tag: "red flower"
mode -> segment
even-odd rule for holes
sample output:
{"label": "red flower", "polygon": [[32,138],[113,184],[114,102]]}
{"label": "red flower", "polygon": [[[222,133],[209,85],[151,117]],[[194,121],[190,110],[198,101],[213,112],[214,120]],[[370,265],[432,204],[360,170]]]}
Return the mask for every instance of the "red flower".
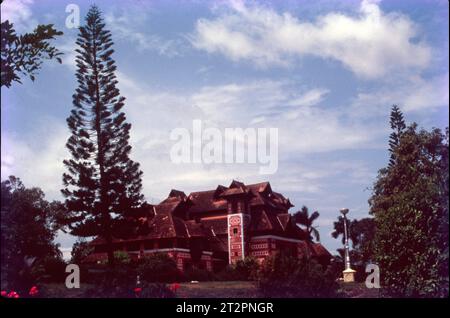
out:
{"label": "red flower", "polygon": [[35,286],[31,287],[31,288],[29,292],[29,295],[33,297],[37,295],[39,291],[37,287]]}
{"label": "red flower", "polygon": [[1,297],[7,297],[7,292],[3,290],[1,292]]}
{"label": "red flower", "polygon": [[19,294],[17,292],[13,291],[9,292],[11,293],[8,293],[7,297],[10,298],[19,298]]}
{"label": "red flower", "polygon": [[142,290],[142,288],[138,287],[137,286],[134,290],[135,293],[140,293]]}
{"label": "red flower", "polygon": [[170,285],[169,289],[174,292],[175,292],[179,289],[180,285],[179,283],[174,283]]}

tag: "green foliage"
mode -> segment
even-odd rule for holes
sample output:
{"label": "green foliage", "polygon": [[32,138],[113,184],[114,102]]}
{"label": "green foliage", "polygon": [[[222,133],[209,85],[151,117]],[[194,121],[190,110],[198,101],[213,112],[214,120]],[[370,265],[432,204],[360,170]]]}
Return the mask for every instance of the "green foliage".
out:
{"label": "green foliage", "polygon": [[259,269],[259,265],[255,258],[250,257],[246,257],[244,260],[240,260],[233,265],[233,270],[235,271],[237,280],[253,280],[256,278],[258,269]]}
{"label": "green foliage", "polygon": [[240,260],[234,264],[226,266],[224,269],[215,275],[215,279],[221,281],[249,281],[257,279],[257,273],[259,269],[259,265],[255,258],[250,257],[246,257],[244,260]]}
{"label": "green foliage", "polygon": [[114,257],[116,261],[118,264],[122,264],[126,265],[131,263],[131,259],[128,253],[123,251],[115,251],[114,253]]}
{"label": "green foliage", "polygon": [[[373,245],[375,233],[375,222],[373,218],[363,218],[359,220],[355,219],[347,222],[349,239],[352,243],[352,250],[350,251],[350,255],[352,264],[363,267],[368,263],[374,260],[374,247]],[[344,218],[340,215],[337,222],[334,222],[334,231],[331,233],[334,238],[341,236],[343,245],[345,240],[344,233]]]}
{"label": "green foliage", "polygon": [[266,259],[263,263],[258,273],[258,284],[261,294],[265,297],[295,298],[312,297],[336,297],[338,285],[336,282],[335,272],[329,271],[325,271],[322,266],[313,259],[302,258],[298,259],[292,256],[281,254],[276,254]]}
{"label": "green foliage", "polygon": [[22,35],[16,35],[12,24],[7,20],[1,23],[1,86],[10,87],[13,81],[21,83],[19,74],[28,75],[33,82],[36,75],[42,64],[44,59],[55,59],[60,63],[62,62],[60,57],[63,53],[54,47],[50,45],[50,41],[63,34],[63,32],[55,30],[52,24],[46,25],[38,25],[36,29],[31,33],[27,33]]}
{"label": "green foliage", "polygon": [[106,30],[100,11],[93,5],[86,16],[86,25],[80,27],[78,37],[76,42],[78,46],[76,59],[77,67],[76,75],[78,86],[73,97],[73,108],[67,121],[71,134],[66,146],[71,154],[71,158],[63,161],[68,171],[62,175],[64,187],[62,192],[66,199],[66,204],[69,211],[66,222],[72,234],[80,237],[101,236],[106,240],[109,264],[113,266],[114,258],[112,243],[112,233],[118,236],[132,227],[132,216],[141,211],[143,202],[141,172],[138,164],[130,159],[131,146],[129,144],[129,137],[131,126],[126,120],[123,109],[125,98],[120,95],[115,74],[116,66],[112,57],[113,51],[110,31]]}
{"label": "green foliage", "polygon": [[72,248],[71,255],[71,263],[80,265],[82,263],[83,259],[87,257],[89,254],[93,252],[94,248],[92,246],[91,247],[87,241],[83,239],[78,239],[74,244]]}
{"label": "green foliage", "polygon": [[45,258],[52,258],[59,259],[61,255],[57,245],[53,243],[57,231],[60,214],[64,212],[58,202],[49,202],[44,199],[44,194],[40,188],[26,188],[18,178],[10,176],[8,180],[2,181],[1,186],[1,258],[2,288],[10,288],[18,291],[21,289],[26,290],[33,285],[36,278],[32,273],[33,266],[40,263]]}
{"label": "green foliage", "polygon": [[318,211],[314,211],[311,215],[309,215],[309,211],[307,207],[303,206],[300,210],[294,213],[293,218],[295,222],[296,223],[305,226],[307,231],[309,235],[309,239],[312,241],[314,236],[316,241],[320,241],[320,236],[319,232],[316,227],[313,226],[313,223],[320,215]]}
{"label": "green foliage", "polygon": [[141,281],[146,282],[163,282],[167,283],[176,282],[182,280],[182,273],[178,270],[176,262],[172,258],[165,254],[159,253],[154,254],[144,258],[137,268],[137,272],[139,276]]}
{"label": "green foliage", "polygon": [[31,273],[33,277],[35,282],[40,283],[49,283],[54,282],[61,283],[65,281],[66,275],[65,269],[67,264],[61,257],[48,256],[44,258],[37,261],[31,269]]}
{"label": "green foliage", "polygon": [[390,134],[389,143],[389,150],[390,154],[389,167],[392,167],[395,163],[396,158],[395,153],[396,148],[399,144],[401,136],[403,132],[406,128],[406,126],[403,115],[401,111],[397,105],[393,105],[391,110],[390,123],[391,129],[394,131]]}
{"label": "green foliage", "polygon": [[188,281],[211,281],[215,279],[215,277],[213,273],[205,269],[202,269],[195,266],[185,270],[183,274],[183,279],[181,280]]}
{"label": "green foliage", "polygon": [[371,212],[375,217],[376,228],[375,243],[376,259],[380,266],[383,288],[389,295],[405,297],[441,297],[448,296],[449,283],[448,268],[448,227],[449,223],[448,206],[448,184],[449,180],[448,165],[448,144],[449,138],[448,127],[445,136],[439,129],[417,131],[417,124],[413,124],[402,131],[397,144],[392,145],[393,163],[380,171],[370,200]]}

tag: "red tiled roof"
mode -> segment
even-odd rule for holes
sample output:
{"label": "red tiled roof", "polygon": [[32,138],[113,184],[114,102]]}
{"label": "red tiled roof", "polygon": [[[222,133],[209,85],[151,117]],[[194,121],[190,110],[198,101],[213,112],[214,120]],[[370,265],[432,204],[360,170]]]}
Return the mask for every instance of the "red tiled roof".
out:
{"label": "red tiled roof", "polygon": [[202,212],[226,210],[227,205],[227,201],[223,198],[215,199],[214,196],[216,190],[207,191],[193,192],[187,197],[192,202],[192,206],[189,209],[189,213],[193,213]]}
{"label": "red tiled roof", "polygon": [[284,231],[285,230],[286,230],[290,221],[291,217],[289,213],[284,213],[282,214],[278,214],[277,217]]}
{"label": "red tiled roof", "polygon": [[332,257],[331,253],[321,244],[319,243],[310,243],[309,247],[310,246],[315,256],[324,257]]}
{"label": "red tiled roof", "polygon": [[155,207],[155,215],[152,219],[148,220],[148,226],[150,233],[144,237],[150,239],[155,238],[166,238],[187,237],[187,232],[186,227],[182,219],[179,218],[172,215],[172,213],[181,201],[172,201],[174,202],[160,204]]}
{"label": "red tiled roof", "polygon": [[211,218],[201,219],[201,224],[206,228],[211,228],[214,232],[216,235],[227,234],[227,219],[228,218],[225,217],[221,218]]}
{"label": "red tiled roof", "polygon": [[265,211],[264,210],[260,212],[262,213],[254,213],[251,225],[252,223],[252,230],[257,231],[262,231],[274,229]]}

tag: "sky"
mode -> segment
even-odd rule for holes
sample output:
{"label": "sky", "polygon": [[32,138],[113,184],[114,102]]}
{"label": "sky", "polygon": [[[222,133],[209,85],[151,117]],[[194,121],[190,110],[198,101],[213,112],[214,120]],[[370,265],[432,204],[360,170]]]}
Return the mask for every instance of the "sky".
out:
{"label": "sky", "polygon": [[[403,110],[407,123],[416,122],[425,129],[447,127],[449,115],[449,8],[446,0],[336,1],[102,1],[6,0],[1,6],[1,20],[10,19],[18,33],[31,32],[37,24],[53,24],[65,34],[54,43],[64,53],[62,65],[52,61],[45,62],[34,82],[24,78],[22,85],[16,83],[10,88],[1,87],[1,179],[13,175],[20,177],[27,187],[37,186],[43,189],[48,200],[61,200],[63,160],[70,157],[65,146],[69,134],[66,121],[72,107],[72,95],[76,88],[75,65],[77,29],[66,24],[68,4],[78,5],[82,24],[90,5],[95,3],[103,13],[106,26],[112,33],[120,92],[126,99],[124,110],[131,125],[132,159],[140,163],[143,174],[143,194],[150,203],[157,203],[166,197],[172,188],[188,192],[213,189],[219,184],[228,186],[234,178],[247,184],[269,180],[274,191],[283,193],[295,206],[289,211],[293,213],[305,205],[312,211],[319,210],[320,216],[316,223],[321,234],[321,241],[333,254],[342,242],[330,236],[342,206],[350,209],[349,218],[369,217],[368,201],[378,170],[386,166],[388,161],[389,111],[395,103]],[[278,128],[278,170],[272,174],[260,174],[258,163],[174,163],[169,155],[174,143],[169,136],[175,128],[185,128],[192,132],[194,119],[200,119],[206,128]],[[76,238],[61,233],[57,239],[66,255]]]}

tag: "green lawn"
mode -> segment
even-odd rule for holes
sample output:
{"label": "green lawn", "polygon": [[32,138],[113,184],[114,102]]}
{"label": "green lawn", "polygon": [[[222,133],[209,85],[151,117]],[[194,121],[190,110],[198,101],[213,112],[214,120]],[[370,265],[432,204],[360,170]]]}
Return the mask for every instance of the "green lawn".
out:
{"label": "green lawn", "polygon": [[211,282],[201,282],[193,284],[191,283],[181,283],[178,292],[178,297],[187,298],[208,298],[206,297],[215,298],[253,298],[258,297],[258,293],[257,288],[254,282],[238,281],[213,281]]}
{"label": "green lawn", "polygon": [[[177,292],[177,297],[184,298],[256,298],[260,297],[256,286],[254,282],[238,281],[213,281],[209,282],[189,283],[180,283],[180,287]],[[375,289],[367,289],[363,283],[340,283],[340,291],[343,297],[348,298],[375,298],[379,297],[379,291]],[[83,297],[83,293],[94,285],[82,284],[80,289],[67,289],[64,284],[45,284],[46,296],[50,298],[56,297],[69,298],[76,298]]]}

